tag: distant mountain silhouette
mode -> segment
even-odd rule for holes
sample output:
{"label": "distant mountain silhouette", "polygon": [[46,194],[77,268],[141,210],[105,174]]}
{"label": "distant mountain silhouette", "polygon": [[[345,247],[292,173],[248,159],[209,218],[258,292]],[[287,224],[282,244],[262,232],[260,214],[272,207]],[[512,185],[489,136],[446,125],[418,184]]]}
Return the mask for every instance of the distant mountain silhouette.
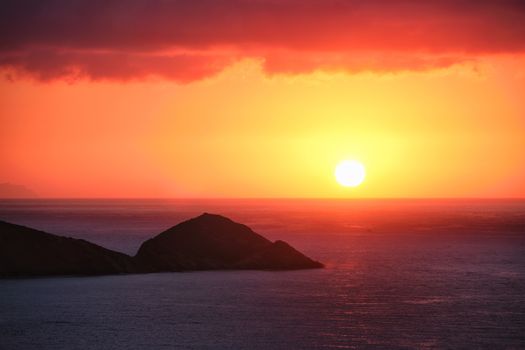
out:
{"label": "distant mountain silhouette", "polygon": [[36,193],[24,186],[10,183],[0,183],[0,198],[33,198],[37,197]]}
{"label": "distant mountain silhouette", "polygon": [[232,269],[248,269],[281,270],[321,268],[322,264],[307,257],[283,241],[272,242],[256,233],[246,226],[219,215],[205,214],[181,223],[143,243],[135,257],[113,251],[83,240],[59,236],[6,222],[0,220],[0,276],[86,275],[179,271]]}
{"label": "distant mountain silhouette", "polygon": [[136,258],[141,265],[155,271],[174,271],[228,269],[269,269],[273,270],[290,269],[321,268],[322,264],[312,260],[282,241],[273,243],[255,232],[245,225],[237,223],[223,216],[206,213],[200,216],[181,223],[143,243],[138,252]]}

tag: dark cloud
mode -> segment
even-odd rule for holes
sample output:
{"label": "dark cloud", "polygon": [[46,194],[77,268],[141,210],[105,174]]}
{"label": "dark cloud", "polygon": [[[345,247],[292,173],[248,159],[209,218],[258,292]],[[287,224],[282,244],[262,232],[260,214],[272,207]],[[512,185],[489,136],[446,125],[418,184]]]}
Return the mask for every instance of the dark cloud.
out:
{"label": "dark cloud", "polygon": [[47,50],[37,50],[18,53],[6,54],[0,58],[0,66],[7,68],[6,72],[11,78],[23,76],[31,76],[43,81],[53,80],[59,78],[64,78],[70,80],[89,78],[93,80],[105,80],[109,79],[122,81],[138,79],[153,76],[161,77],[180,82],[189,82],[211,76],[219,72],[232,63],[234,58],[229,55],[166,54],[147,54],[120,52],[78,52]]}
{"label": "dark cloud", "polygon": [[345,55],[337,54],[322,54],[290,55],[281,53],[276,55],[271,54],[266,56],[263,65],[264,70],[271,74],[285,73],[296,74],[311,72],[315,70],[334,71],[360,72],[364,71],[383,72],[381,73],[400,71],[422,71],[450,67],[456,64],[470,62],[470,58],[457,55],[456,56],[446,55],[414,55],[399,53],[391,53],[387,55],[380,53],[350,54]]}
{"label": "dark cloud", "polygon": [[[0,21],[0,64],[5,68],[47,79],[75,74],[92,78],[127,79],[156,75],[181,81],[189,81],[216,73],[235,60],[246,56],[266,59],[265,68],[271,72],[300,72],[318,69],[374,70],[425,69],[450,65],[481,54],[514,53],[525,51],[525,2],[521,0],[477,1],[453,0],[314,0],[122,0],[15,0],[1,2]],[[185,54],[168,54],[175,51]]]}

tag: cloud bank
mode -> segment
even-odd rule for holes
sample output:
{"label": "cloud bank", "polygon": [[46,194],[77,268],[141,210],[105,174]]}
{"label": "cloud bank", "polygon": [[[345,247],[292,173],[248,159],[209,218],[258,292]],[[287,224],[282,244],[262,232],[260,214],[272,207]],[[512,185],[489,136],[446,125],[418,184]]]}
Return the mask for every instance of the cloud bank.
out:
{"label": "cloud bank", "polygon": [[75,78],[126,80],[156,76],[181,82],[188,82],[214,75],[235,62],[247,58],[262,60],[264,70],[269,73],[305,73],[317,70],[372,71],[384,72],[404,70],[423,70],[444,67],[474,59],[481,55],[522,53],[525,49],[525,2],[520,0],[477,1],[455,0],[227,0],[125,0],[7,0],[0,3],[0,69],[14,77],[28,75],[40,80]]}

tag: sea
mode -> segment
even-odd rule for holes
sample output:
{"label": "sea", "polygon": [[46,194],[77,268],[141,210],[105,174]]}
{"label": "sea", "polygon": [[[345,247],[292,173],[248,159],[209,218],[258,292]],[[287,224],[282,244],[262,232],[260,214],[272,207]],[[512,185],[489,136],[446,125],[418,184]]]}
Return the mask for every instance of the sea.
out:
{"label": "sea", "polygon": [[224,199],[53,199],[25,200],[0,200],[0,219],[61,235],[85,239],[108,248],[134,255],[143,241],[181,222],[205,212],[220,214],[247,225],[271,240],[284,240],[307,255],[326,264],[324,269],[293,271],[226,271],[163,273],[83,277],[74,276],[35,278],[0,279],[0,349],[331,349],[525,349],[525,200],[519,199]]}

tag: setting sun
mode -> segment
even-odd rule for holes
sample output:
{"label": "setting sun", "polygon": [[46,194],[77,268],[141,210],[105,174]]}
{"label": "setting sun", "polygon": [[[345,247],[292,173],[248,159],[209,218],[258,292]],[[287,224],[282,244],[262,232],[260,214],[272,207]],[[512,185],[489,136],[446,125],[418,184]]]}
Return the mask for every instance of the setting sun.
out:
{"label": "setting sun", "polygon": [[354,160],[343,160],[336,166],[335,171],[335,176],[338,183],[343,186],[348,187],[355,187],[361,184],[364,180],[366,174],[364,165],[359,162]]}

